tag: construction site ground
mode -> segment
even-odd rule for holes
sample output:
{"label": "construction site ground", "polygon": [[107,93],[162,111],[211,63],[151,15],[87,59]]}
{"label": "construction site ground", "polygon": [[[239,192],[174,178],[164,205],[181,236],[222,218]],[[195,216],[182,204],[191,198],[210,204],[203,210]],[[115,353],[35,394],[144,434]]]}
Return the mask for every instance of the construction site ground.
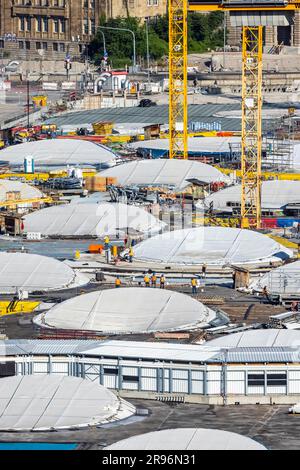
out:
{"label": "construction site ground", "polygon": [[[238,325],[244,324],[249,325],[257,323],[267,324],[269,320],[269,316],[287,311],[283,306],[267,304],[264,298],[252,295],[244,294],[235,290],[227,285],[205,285],[202,292],[200,291],[193,297],[213,309],[219,309],[228,315],[231,323]],[[0,316],[0,333],[5,335],[10,339],[26,338],[24,339],[47,337],[46,331],[42,334],[36,329],[31,321],[35,314],[29,313],[4,316]],[[159,341],[153,334],[136,334],[134,335],[117,335],[112,337],[115,339],[123,340],[146,341]],[[74,296],[74,290],[64,291],[52,292],[48,299],[50,301],[63,301]],[[106,283],[92,284],[87,288],[83,288],[76,292],[76,296],[94,290],[114,288],[114,283]],[[191,343],[196,342],[203,330],[190,332],[189,338],[177,340],[178,342]],[[176,286],[167,286],[168,289],[186,294],[191,295],[191,287],[187,285]],[[41,296],[40,301],[47,301],[47,296]],[[104,339],[102,335],[97,339]],[[39,299],[38,295],[35,299]]]}
{"label": "construction site ground", "polygon": [[30,442],[78,443],[78,449],[87,450],[99,450],[120,440],[144,433],[176,428],[203,428],[223,430],[237,433],[252,438],[271,450],[298,450],[299,446],[300,421],[298,415],[288,415],[288,405],[237,405],[223,406],[188,404],[181,403],[176,405],[147,400],[133,399],[129,401],[139,408],[149,410],[149,415],[145,417],[136,416],[122,422],[116,423],[102,427],[92,427],[85,429],[68,431],[40,432],[1,433],[0,442]]}

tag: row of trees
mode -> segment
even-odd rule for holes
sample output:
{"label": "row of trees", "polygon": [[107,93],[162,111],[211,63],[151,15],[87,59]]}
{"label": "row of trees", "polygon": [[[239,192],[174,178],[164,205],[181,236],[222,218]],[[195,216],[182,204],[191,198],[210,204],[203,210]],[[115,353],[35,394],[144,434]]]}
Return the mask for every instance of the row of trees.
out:
{"label": "row of trees", "polygon": [[[223,13],[219,12],[212,12],[205,15],[196,13],[188,15],[188,47],[190,53],[201,53],[222,46],[223,42]],[[132,63],[132,36],[128,33],[116,31],[104,30],[106,46],[110,61],[115,69]],[[159,63],[168,55],[168,16],[161,16],[149,23],[149,50],[151,60]],[[136,18],[131,17],[112,19],[106,20],[103,16],[100,21],[100,25],[118,28],[125,28],[134,31],[136,38],[136,51],[137,57],[143,60],[147,57],[146,38],[146,26]],[[103,57],[103,53],[104,47],[102,34],[98,31],[89,48],[89,54],[91,58],[95,63],[99,63]]]}

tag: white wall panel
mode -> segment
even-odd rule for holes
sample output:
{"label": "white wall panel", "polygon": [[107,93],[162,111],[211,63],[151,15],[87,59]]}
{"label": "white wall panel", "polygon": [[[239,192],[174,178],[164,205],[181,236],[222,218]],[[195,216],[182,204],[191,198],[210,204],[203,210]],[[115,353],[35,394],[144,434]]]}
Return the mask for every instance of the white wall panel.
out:
{"label": "white wall panel", "polygon": [[264,393],[264,387],[262,386],[248,386],[248,394],[256,394],[263,395]]}
{"label": "white wall panel", "polygon": [[220,381],[211,381],[207,382],[207,393],[210,394],[220,394],[221,392],[221,386]]}
{"label": "white wall panel", "polygon": [[267,394],[286,394],[286,387],[284,386],[267,386]]}
{"label": "white wall panel", "polygon": [[188,379],[188,371],[186,370],[173,370],[173,379]]}
{"label": "white wall panel", "polygon": [[289,394],[296,394],[300,393],[300,381],[296,380],[292,380],[294,381],[289,381]]}
{"label": "white wall panel", "polygon": [[33,373],[48,373],[48,362],[34,362],[33,365]]}
{"label": "white wall panel", "polygon": [[118,376],[114,376],[104,375],[103,384],[105,387],[110,388],[117,388],[118,386]]}
{"label": "white wall panel", "polygon": [[52,372],[57,373],[61,373],[68,374],[68,363],[53,362],[52,365]]}
{"label": "white wall panel", "polygon": [[230,381],[228,382],[227,383],[227,393],[230,394],[245,394],[245,382],[243,381]]}
{"label": "white wall panel", "polygon": [[138,376],[138,368],[136,367],[122,367],[122,371],[123,375],[136,376]]}
{"label": "white wall panel", "polygon": [[245,379],[245,371],[232,371],[228,370],[227,373],[227,380],[232,380],[236,381],[236,380],[240,381]]}
{"label": "white wall panel", "polygon": [[142,390],[155,391],[157,391],[157,382],[156,378],[147,377],[145,378],[142,377],[141,380],[141,386]]}
{"label": "white wall panel", "polygon": [[172,383],[173,392],[182,393],[188,393],[188,382],[185,380],[180,380],[174,379]]}
{"label": "white wall panel", "polygon": [[138,390],[138,382],[129,382],[123,381],[122,384],[122,389],[127,390]]}
{"label": "white wall panel", "polygon": [[143,367],[141,370],[141,375],[144,377],[156,377],[157,375],[157,369],[153,368],[147,368]]}
{"label": "white wall panel", "polygon": [[192,393],[199,394],[203,394],[203,382],[201,381],[192,381]]}

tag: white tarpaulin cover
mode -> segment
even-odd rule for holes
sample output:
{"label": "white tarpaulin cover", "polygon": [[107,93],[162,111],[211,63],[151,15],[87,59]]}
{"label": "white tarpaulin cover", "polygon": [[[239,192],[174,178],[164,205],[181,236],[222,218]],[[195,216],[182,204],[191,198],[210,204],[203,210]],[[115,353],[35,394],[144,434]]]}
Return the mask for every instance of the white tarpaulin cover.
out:
{"label": "white tarpaulin cover", "polygon": [[0,179],[0,201],[7,201],[7,192],[20,192],[20,199],[28,199],[43,198],[43,193],[36,188],[28,184],[18,181],[8,180],[4,180]]}
{"label": "white tarpaulin cover", "polygon": [[78,278],[72,269],[64,263],[52,258],[35,254],[19,253],[14,253],[0,252],[0,292],[5,293],[9,292],[16,293],[16,290],[21,288],[30,292],[38,290],[46,291],[47,290],[59,289],[87,284],[90,281],[82,273]]}
{"label": "white tarpaulin cover", "polygon": [[[240,144],[241,141],[240,137],[189,137],[188,140],[188,148],[189,152],[194,152],[218,154],[223,153],[231,153],[230,144]],[[129,145],[133,148],[138,149],[138,148],[158,150],[169,150],[169,139],[154,139],[152,140],[136,142]]]}
{"label": "white tarpaulin cover", "polygon": [[61,429],[105,423],[131,416],[135,410],[133,406],[123,400],[118,399],[115,395],[104,387],[97,383],[75,377],[69,377],[58,375],[27,375],[0,379],[0,431],[41,431],[53,429]]}
{"label": "white tarpaulin cover", "polygon": [[[295,203],[300,203],[300,181],[283,181],[276,180],[272,181],[266,181],[262,182],[262,209],[280,209],[288,204]],[[212,194],[205,199],[205,205],[208,206],[213,202],[213,209],[221,211],[232,212],[232,202],[236,205],[240,204],[241,196],[241,185],[234,185],[226,188]]]}
{"label": "white tarpaulin cover", "polygon": [[300,331],[291,331],[283,329],[268,329],[264,330],[252,330],[230,334],[228,334],[222,337],[210,340],[205,344],[208,346],[224,348],[251,347],[300,347]]}
{"label": "white tarpaulin cover", "polygon": [[200,162],[184,160],[154,159],[156,160],[145,160],[129,162],[101,172],[100,175],[107,177],[116,177],[119,185],[157,185],[174,186],[179,189],[181,189],[190,184],[187,180],[192,179],[197,179],[202,182],[206,183],[219,182],[230,182],[229,178],[213,167],[209,165]]}
{"label": "white tarpaulin cover", "polygon": [[254,281],[250,284],[249,288],[259,292],[261,292],[265,286],[269,292],[273,294],[300,294],[300,261],[295,261],[297,262],[290,263],[278,268],[272,270],[268,273]]}
{"label": "white tarpaulin cover", "polygon": [[126,232],[127,228],[133,231],[150,234],[151,233],[158,233],[165,225],[145,210],[136,206],[122,204],[104,203],[93,203],[89,204],[71,204],[60,206],[54,206],[29,214],[24,217],[24,232],[39,232],[47,236],[94,236],[113,235]]}
{"label": "white tarpaulin cover", "polygon": [[178,428],[176,429],[170,429],[148,433],[131,437],[115,443],[105,448],[105,450],[194,450],[267,450],[264,446],[257,442],[247,437],[235,433],[213,429],[195,428]]}
{"label": "white tarpaulin cover", "polygon": [[292,252],[270,238],[259,233],[253,231],[234,228],[214,227],[202,227],[200,228],[177,230],[157,235],[138,244],[135,248],[135,258],[145,262],[156,262],[186,264],[191,265],[205,263],[213,265],[256,263],[267,260],[278,255],[278,259],[292,257]]}
{"label": "white tarpaulin cover", "polygon": [[66,139],[48,139],[40,141],[29,142],[11,146],[0,151],[0,160],[8,162],[12,166],[23,165],[24,157],[33,156],[36,166],[61,166],[81,164],[92,165],[99,165],[105,163],[109,163],[114,164],[117,156],[107,148],[87,141]]}
{"label": "white tarpaulin cover", "polygon": [[35,318],[34,322],[45,327],[50,327],[58,329],[73,329],[97,331],[114,334],[119,333],[148,333],[158,331],[170,331],[199,328],[208,324],[215,316],[215,312],[187,295],[166,290],[143,288],[123,288],[90,293],[73,298],[61,303],[49,310],[46,314],[42,314]]}

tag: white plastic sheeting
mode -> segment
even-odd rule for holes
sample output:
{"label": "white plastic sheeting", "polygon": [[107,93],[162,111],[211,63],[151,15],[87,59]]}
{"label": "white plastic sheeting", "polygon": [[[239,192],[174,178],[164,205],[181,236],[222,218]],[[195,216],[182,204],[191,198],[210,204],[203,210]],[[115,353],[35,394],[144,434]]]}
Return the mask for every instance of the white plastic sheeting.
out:
{"label": "white plastic sheeting", "polygon": [[0,151],[0,160],[8,162],[12,166],[18,166],[23,165],[24,158],[28,156],[32,156],[35,162],[35,166],[61,166],[81,164],[82,165],[96,165],[107,164],[107,166],[115,164],[116,158],[115,154],[105,147],[97,145],[91,142],[79,140],[62,139],[45,140],[25,143],[8,147]]}
{"label": "white plastic sheeting", "polygon": [[48,290],[59,289],[87,284],[90,280],[82,274],[77,277],[72,269],[64,263],[49,257],[32,254],[22,253],[12,253],[0,252],[0,293],[16,293],[17,289],[22,289],[30,292],[38,290],[46,291]]}
{"label": "white plastic sheeting", "polygon": [[28,375],[0,379],[0,431],[43,431],[53,429],[66,429],[74,427],[102,424],[131,416],[134,412],[134,407],[123,400],[118,399],[114,394],[99,384],[79,378],[54,375],[46,376],[34,376]]}
{"label": "white plastic sheeting", "polygon": [[175,429],[170,429],[148,433],[131,437],[115,443],[105,448],[105,450],[195,450],[267,450],[263,445],[247,437],[231,432],[212,429],[196,428],[179,428]]}
{"label": "white plastic sheeting", "polygon": [[204,183],[221,182],[230,183],[229,178],[213,167],[209,165],[194,161],[182,160],[157,159],[153,160],[145,160],[129,162],[101,172],[100,175],[107,177],[116,177],[119,185],[157,185],[174,186],[180,190],[190,184],[187,180],[192,179],[197,179]]}
{"label": "white plastic sheeting", "polygon": [[[264,181],[262,184],[262,209],[280,209],[288,204],[295,203],[300,203],[300,181],[279,181],[276,180],[272,181]],[[234,185],[236,186],[231,186],[212,194],[205,199],[205,203],[208,207],[213,202],[213,209],[226,212],[232,212],[232,202],[235,205],[240,204],[241,196],[241,185]]]}
{"label": "white plastic sheeting", "polygon": [[205,344],[208,346],[224,348],[251,347],[300,347],[300,331],[291,331],[283,329],[268,329],[266,330],[252,330],[230,334],[219,338],[213,339]]}
{"label": "white plastic sheeting", "polygon": [[[218,154],[226,153],[229,154],[231,150],[230,144],[240,144],[241,141],[241,137],[190,137],[188,140],[188,151],[191,152]],[[151,140],[131,143],[130,146],[136,149],[138,148],[158,150],[169,150],[169,139],[155,139]]]}
{"label": "white plastic sheeting", "polygon": [[44,327],[50,327],[58,329],[73,329],[96,331],[114,334],[121,333],[148,333],[158,331],[171,331],[200,328],[206,325],[216,316],[214,312],[199,302],[186,295],[166,290],[143,288],[122,288],[90,293],[70,299],[50,309],[46,314],[42,314],[35,318],[34,322]]}
{"label": "white plastic sheeting", "polygon": [[192,265],[205,263],[209,265],[243,264],[265,262],[274,257],[278,257],[278,261],[292,256],[292,252],[268,237],[259,233],[253,231],[234,228],[212,227],[201,227],[201,228],[178,230],[157,235],[138,244],[135,248],[135,259],[145,262],[154,262]]}
{"label": "white plastic sheeting", "polygon": [[158,233],[165,225],[145,210],[136,206],[122,204],[102,203],[93,203],[89,204],[71,204],[60,206],[54,206],[29,214],[24,217],[24,232],[39,232],[47,236],[95,236],[112,235],[126,233],[127,229],[130,231],[140,232],[145,234]]}
{"label": "white plastic sheeting", "polygon": [[269,292],[273,294],[300,294],[300,261],[297,261],[272,270],[268,273],[254,281],[250,284],[249,288],[259,292],[261,292],[265,286]]}
{"label": "white plastic sheeting", "polygon": [[7,201],[7,192],[20,192],[21,199],[26,199],[43,198],[43,193],[36,188],[25,183],[19,182],[21,181],[5,180],[0,179],[0,201]]}

